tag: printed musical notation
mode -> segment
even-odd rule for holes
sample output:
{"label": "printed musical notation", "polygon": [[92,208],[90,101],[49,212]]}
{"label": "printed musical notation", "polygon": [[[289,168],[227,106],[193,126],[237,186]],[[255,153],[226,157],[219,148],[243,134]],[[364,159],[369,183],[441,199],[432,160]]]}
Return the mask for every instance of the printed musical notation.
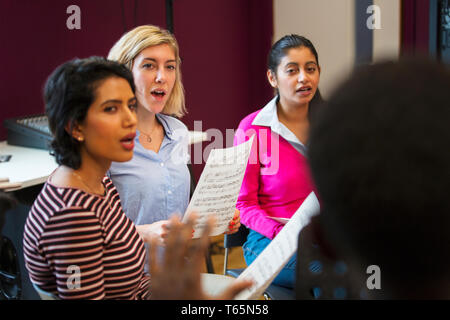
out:
{"label": "printed musical notation", "polygon": [[211,215],[215,217],[215,225],[211,235],[213,236],[221,234],[227,231],[228,225],[234,215],[236,203],[244,176],[254,137],[253,135],[249,140],[237,146],[229,148],[212,150],[210,154],[188,207],[182,221],[186,221],[189,216],[192,212],[196,212],[197,216],[197,222],[194,228],[194,238],[199,238],[208,218]]}
{"label": "printed musical notation", "polygon": [[298,240],[298,236],[301,230],[310,222],[311,218],[319,213],[320,207],[318,200],[314,192],[311,192],[289,221],[278,234],[256,259],[241,274],[237,279],[248,279],[253,281],[254,285],[240,293],[235,299],[242,300],[258,299],[273,280],[279,273],[292,256],[297,250]]}

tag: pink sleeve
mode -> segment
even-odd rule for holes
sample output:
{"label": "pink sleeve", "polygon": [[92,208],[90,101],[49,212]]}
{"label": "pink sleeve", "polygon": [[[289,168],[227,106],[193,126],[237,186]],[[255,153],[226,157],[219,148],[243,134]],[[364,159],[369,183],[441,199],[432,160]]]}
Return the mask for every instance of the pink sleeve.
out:
{"label": "pink sleeve", "polygon": [[258,158],[259,143],[258,136],[259,136],[257,128],[252,128],[246,117],[240,124],[234,139],[234,145],[240,144],[248,140],[254,134],[256,134],[249,159],[240,192],[238,198],[236,207],[240,211],[241,223],[247,227],[261,234],[270,239],[273,239],[281,230],[283,225],[269,218],[267,212],[260,207],[258,198],[259,182],[261,178],[260,173],[260,164]]}

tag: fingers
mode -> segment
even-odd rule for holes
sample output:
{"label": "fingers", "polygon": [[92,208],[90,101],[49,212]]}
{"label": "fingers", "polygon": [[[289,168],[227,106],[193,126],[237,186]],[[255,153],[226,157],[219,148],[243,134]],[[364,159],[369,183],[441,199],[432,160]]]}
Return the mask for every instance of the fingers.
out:
{"label": "fingers", "polygon": [[215,223],[215,219],[213,216],[209,216],[207,220],[205,226],[205,227],[202,233],[201,238],[205,238],[207,239],[211,233],[214,227]]}
{"label": "fingers", "polygon": [[183,259],[187,244],[186,241],[185,232],[183,232],[183,225],[177,216],[173,216],[169,221],[168,227],[169,231],[165,240],[166,248],[164,256],[164,266],[170,268],[176,268],[184,264]]}
{"label": "fingers", "polygon": [[157,276],[159,272],[157,257],[157,253],[158,241],[156,238],[151,238],[149,242],[148,254],[149,266],[149,271],[152,276]]}
{"label": "fingers", "polygon": [[237,209],[235,209],[235,213],[232,220],[231,220],[230,224],[232,223],[236,224],[240,222],[240,211]]}
{"label": "fingers", "polygon": [[190,255],[192,259],[198,261],[202,261],[202,258],[205,254],[206,253],[209,246],[209,237],[214,227],[215,221],[214,217],[209,217],[207,220],[201,235],[199,239],[197,240],[193,246],[192,246]]}
{"label": "fingers", "polygon": [[164,227],[167,232],[163,239],[166,247],[164,264],[168,267],[172,267],[183,266],[185,263],[185,258],[189,256],[191,251],[193,230],[197,218],[195,212],[188,217],[187,222],[182,223],[177,216],[173,216]]}
{"label": "fingers", "polygon": [[223,234],[228,234],[226,235],[237,233],[241,225],[239,222],[238,224],[231,226],[229,226],[228,231],[227,231]]}
{"label": "fingers", "polygon": [[190,214],[185,224],[186,226],[190,228],[191,234],[193,229],[194,231],[194,226],[197,220],[197,214],[194,212]]}
{"label": "fingers", "polygon": [[166,246],[166,242],[167,238],[170,228],[169,226],[170,222],[169,220],[165,220],[161,221],[161,228],[160,239],[163,245]]}
{"label": "fingers", "polygon": [[235,298],[239,293],[246,289],[251,287],[253,284],[253,282],[249,280],[237,280],[232,283],[222,294],[216,297],[219,300],[231,300]]}
{"label": "fingers", "polygon": [[[196,220],[196,215],[192,213],[185,223],[182,223],[178,217],[172,217],[166,225],[162,226],[167,232],[163,263],[158,262],[157,257],[157,246],[156,239],[151,240],[148,253],[149,259],[150,273],[153,279],[153,290],[152,295],[154,299],[160,298],[167,299],[202,299],[206,297],[204,294],[201,284],[200,273],[203,266],[205,254],[209,246],[209,237],[215,225],[215,219],[212,217],[208,218],[199,238],[196,241],[191,239]],[[235,282],[226,289],[217,299],[232,299],[238,294],[252,285],[252,281],[244,280]],[[236,230],[240,227],[240,220],[233,219]]]}
{"label": "fingers", "polygon": [[235,213],[233,218],[230,222],[228,226],[228,230],[224,233],[227,234],[231,234],[236,233],[239,229],[241,224],[240,221],[240,213],[238,209],[235,209]]}

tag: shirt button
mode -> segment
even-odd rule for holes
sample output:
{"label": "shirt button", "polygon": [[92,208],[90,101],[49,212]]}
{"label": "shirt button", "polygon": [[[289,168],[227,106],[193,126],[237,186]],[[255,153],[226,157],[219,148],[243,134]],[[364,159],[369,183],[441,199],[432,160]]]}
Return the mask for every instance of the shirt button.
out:
{"label": "shirt button", "polygon": [[173,193],[169,190],[168,193],[169,195]]}
{"label": "shirt button", "polygon": [[161,161],[160,166],[163,167],[164,165],[163,161],[162,163]]}

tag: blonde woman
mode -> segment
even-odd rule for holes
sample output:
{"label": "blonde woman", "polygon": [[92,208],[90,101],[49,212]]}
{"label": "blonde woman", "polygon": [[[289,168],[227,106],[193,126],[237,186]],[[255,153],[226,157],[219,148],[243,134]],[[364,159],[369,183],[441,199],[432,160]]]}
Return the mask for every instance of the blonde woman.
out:
{"label": "blonde woman", "polygon": [[[167,232],[166,226],[169,218],[173,213],[184,214],[189,202],[190,188],[190,175],[187,165],[188,157],[188,129],[179,119],[186,113],[183,87],[181,79],[179,47],[175,38],[171,33],[156,26],[144,25],[125,33],[109,52],[108,59],[117,61],[124,64],[132,71],[136,88],[136,96],[138,104],[137,115],[137,135],[135,139],[134,155],[131,161],[123,163],[113,163],[109,171],[109,175],[119,191],[125,213],[136,225],[141,235],[147,240],[155,235],[163,242]],[[236,216],[230,223],[229,233],[236,232],[240,225],[238,210]]]}

